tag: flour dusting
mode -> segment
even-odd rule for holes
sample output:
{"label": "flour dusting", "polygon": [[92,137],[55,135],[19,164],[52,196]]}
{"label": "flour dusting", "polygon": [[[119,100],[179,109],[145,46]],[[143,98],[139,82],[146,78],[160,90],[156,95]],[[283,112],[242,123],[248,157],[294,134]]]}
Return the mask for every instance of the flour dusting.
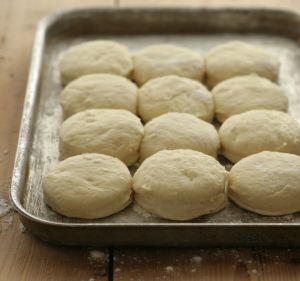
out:
{"label": "flour dusting", "polygon": [[133,211],[139,214],[140,215],[141,215],[146,218],[148,218],[152,216],[152,215],[140,207],[139,205],[135,204],[133,206]]}
{"label": "flour dusting", "polygon": [[22,233],[26,233],[26,229],[24,225],[21,223],[20,222],[19,228],[21,232]]}
{"label": "flour dusting", "polygon": [[101,261],[99,260],[105,260],[106,258],[106,254],[104,252],[97,250],[91,250],[90,249],[89,254],[90,259],[95,260]]}
{"label": "flour dusting", "polygon": [[167,266],[163,269],[165,269],[165,271],[169,273],[174,271],[174,267],[172,266]]}
{"label": "flour dusting", "polygon": [[202,261],[202,257],[199,256],[195,256],[191,258],[191,261],[196,264],[200,264]]}
{"label": "flour dusting", "polygon": [[9,213],[12,208],[9,204],[7,200],[3,199],[0,199],[0,218],[5,216]]}

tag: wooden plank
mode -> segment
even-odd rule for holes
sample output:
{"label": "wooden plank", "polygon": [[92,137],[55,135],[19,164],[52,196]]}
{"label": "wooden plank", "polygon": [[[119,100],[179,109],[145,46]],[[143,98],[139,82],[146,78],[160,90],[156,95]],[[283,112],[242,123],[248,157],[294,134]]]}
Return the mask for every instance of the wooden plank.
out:
{"label": "wooden plank", "polygon": [[221,6],[244,7],[265,7],[282,8],[295,10],[295,7],[300,8],[300,2],[297,0],[284,0],[286,1],[278,0],[270,0],[266,1],[252,0],[184,0],[186,1],[178,0],[146,0],[148,1],[140,0],[119,0],[118,3],[121,6],[152,6],[156,5],[163,6],[204,6],[217,7]]}
{"label": "wooden plank", "polygon": [[64,281],[83,280],[87,281],[90,280],[101,281],[108,280],[106,272],[108,258],[107,253],[102,250],[95,250],[80,248],[72,248],[53,246],[40,241],[33,237],[27,232],[23,233],[16,215],[12,215],[1,221],[2,229],[0,237],[1,242],[0,249],[0,280],[21,280],[46,281],[59,280]]}
{"label": "wooden plank", "polygon": [[223,281],[227,280],[246,281],[300,281],[300,269],[299,262],[300,250],[278,249],[181,249],[154,249],[143,250],[133,249],[121,249],[114,252],[113,280],[118,281],[141,280],[146,281],[165,280],[163,281],[175,280],[194,281],[198,280],[205,281]]}
{"label": "wooden plank", "polygon": [[[1,0],[0,6],[0,121],[0,213],[4,200],[8,199],[9,184],[11,175],[21,115],[31,53],[31,49],[37,22],[43,16],[52,11],[72,6],[87,5],[114,5],[112,0],[99,1],[95,0],[63,0],[59,1],[47,0],[39,1]],[[27,233],[23,233],[17,216],[14,212],[10,211],[6,216],[0,218],[0,280],[59,280],[107,280],[107,276],[103,276],[107,263],[102,252],[94,252],[87,249],[56,247],[40,242]]]}
{"label": "wooden plank", "polygon": [[[299,264],[300,250],[296,249],[291,250],[285,249],[150,249],[146,250],[128,249],[119,249],[114,251],[113,277],[115,281],[140,280],[146,281],[163,280],[179,280],[190,281],[194,280],[209,281],[225,281],[229,280],[244,281],[300,281],[300,269]],[[211,6],[216,7],[221,6],[240,6],[244,7],[251,6],[261,7],[266,6],[276,8],[294,9],[297,8],[300,12],[300,2],[296,0],[289,0],[285,1],[279,0],[264,1],[242,0],[187,0],[183,1],[177,0],[150,0],[146,1],[140,0],[120,0],[119,6],[149,6],[153,5],[166,6]]]}
{"label": "wooden plank", "polygon": [[[299,280],[299,261],[300,254],[299,250],[251,250],[247,249],[231,250],[180,250],[176,249],[152,250],[130,250],[122,249],[115,251],[114,272],[114,280],[253,280],[266,280],[270,281]],[[0,7],[0,150],[0,198],[8,198],[8,192],[9,178],[11,173],[26,82],[32,42],[37,20],[49,12],[72,5],[112,5],[113,1],[81,0],[63,0],[59,1],[49,0],[39,1],[1,0]],[[35,239],[27,233],[23,233],[15,213],[11,212],[0,220],[0,280],[107,280],[107,276],[103,276],[106,265],[106,261],[102,251],[51,246],[41,242]],[[197,1],[159,0],[140,1],[134,0],[115,0],[121,5],[149,5],[153,4],[168,5],[216,5],[220,4],[237,5],[265,5],[265,3],[248,1],[201,0]],[[267,3],[272,6],[291,7],[300,7],[300,2],[293,0],[272,0]]]}

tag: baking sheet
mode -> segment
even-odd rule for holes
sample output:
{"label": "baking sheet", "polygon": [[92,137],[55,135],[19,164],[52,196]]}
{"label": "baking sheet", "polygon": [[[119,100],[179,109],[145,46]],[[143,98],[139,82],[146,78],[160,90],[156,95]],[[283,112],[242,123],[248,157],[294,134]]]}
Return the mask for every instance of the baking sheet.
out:
{"label": "baking sheet", "polygon": [[[58,129],[63,119],[62,110],[59,104],[59,96],[61,89],[58,68],[58,62],[63,51],[73,45],[90,40],[98,39],[113,40],[126,45],[132,52],[150,44],[168,43],[189,48],[204,54],[210,48],[229,41],[238,40],[253,44],[275,54],[279,59],[281,63],[279,82],[289,99],[289,114],[300,121],[300,49],[298,41],[283,34],[262,33],[258,23],[253,27],[258,32],[243,32],[243,26],[239,26],[237,32],[232,32],[234,28],[231,23],[226,33],[226,22],[238,22],[238,18],[242,16],[245,10],[217,10],[225,22],[220,33],[217,25],[213,32],[202,32],[203,26],[199,32],[187,28],[174,34],[164,32],[160,33],[155,28],[151,33],[151,14],[153,23],[156,27],[155,10],[140,9],[140,13],[146,14],[145,33],[129,29],[125,30],[116,28],[111,32],[100,31],[82,32],[77,28],[74,33],[71,22],[66,19],[60,30],[54,29],[46,34],[44,39],[45,47],[41,53],[41,69],[35,68],[30,75],[36,74],[38,78],[35,83],[36,89],[36,95],[30,99],[32,106],[31,119],[23,115],[23,127],[25,122],[32,131],[27,131],[27,154],[23,156],[17,154],[15,172],[12,184],[12,198],[17,209],[26,220],[39,224],[39,231],[33,230],[35,234],[51,241],[51,233],[42,226],[57,225],[60,229],[74,227],[73,233],[79,225],[101,233],[101,227],[109,226],[121,231],[128,226],[141,228],[151,226],[152,231],[159,231],[159,227],[177,227],[190,232],[190,226],[197,230],[203,226],[225,230],[227,226],[235,226],[240,236],[244,234],[239,232],[238,227],[249,226],[261,227],[276,226],[297,226],[299,231],[300,214],[296,214],[277,217],[262,216],[243,210],[232,203],[225,209],[215,214],[208,215],[186,222],[176,222],[157,218],[144,211],[133,203],[123,211],[106,218],[94,220],[68,218],[58,214],[45,205],[41,186],[42,177],[58,160]],[[195,245],[201,243],[201,235],[197,239],[193,236],[182,242],[180,237],[172,237],[172,245]],[[72,21],[79,23],[83,14],[93,14],[89,8],[81,11],[65,12],[65,18],[71,17]],[[134,241],[114,241],[113,234],[110,240],[107,236],[103,244],[126,244],[135,245]],[[86,240],[76,239],[70,244],[99,244],[96,240],[89,236]],[[110,10],[111,16],[121,17],[120,10]],[[260,10],[248,10],[255,24],[255,16]],[[63,15],[51,18],[52,25],[62,19]],[[209,17],[207,10],[199,9],[197,14]],[[158,237],[155,245],[169,245],[163,238],[160,242]],[[176,9],[177,16],[181,11],[183,17],[189,14],[183,9]],[[136,22],[130,20],[129,13],[127,26],[136,25]],[[21,134],[19,144],[19,154],[24,142]],[[152,245],[154,241],[145,240],[144,245]],[[227,244],[236,237],[225,238]],[[76,22],[76,14],[81,15]],[[49,19],[45,31],[49,27]],[[124,11],[121,16],[126,17]],[[18,161],[22,161],[22,168]],[[26,101],[24,113],[26,113]]]}

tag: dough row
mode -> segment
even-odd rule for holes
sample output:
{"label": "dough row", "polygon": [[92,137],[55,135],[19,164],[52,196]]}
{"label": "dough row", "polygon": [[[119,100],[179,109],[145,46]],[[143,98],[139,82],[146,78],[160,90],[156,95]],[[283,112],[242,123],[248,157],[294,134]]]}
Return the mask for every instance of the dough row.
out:
{"label": "dough row", "polygon": [[181,149],[177,150],[164,150],[153,155],[143,162],[132,178],[128,169],[121,161],[113,157],[101,154],[81,154],[62,161],[43,178],[44,199],[52,209],[66,216],[90,219],[100,218],[111,215],[123,209],[130,204],[133,199],[144,209],[154,215],[162,218],[181,221],[190,220],[206,214],[214,213],[226,207],[228,202],[227,193],[232,200],[243,208],[264,215],[283,215],[300,211],[300,157],[292,154],[275,152],[262,152],[245,158],[233,166],[229,173],[212,157],[197,151]]}
{"label": "dough row", "polygon": [[288,108],[288,100],[281,88],[272,82],[255,74],[235,77],[224,81],[213,88],[212,92],[209,92],[205,86],[198,81],[173,75],[164,76],[151,80],[139,89],[134,83],[123,77],[110,74],[92,74],[78,78],[66,86],[61,93],[60,98],[60,103],[63,109],[64,117],[67,118],[79,112],[89,109],[124,109],[140,116],[145,124],[154,118],[169,112],[179,112],[191,114],[207,122],[212,122],[214,115],[220,123],[233,115],[256,109],[266,109],[287,112]]}
{"label": "dough row", "polygon": [[212,87],[224,80],[237,76],[254,73],[273,81],[277,81],[279,70],[279,61],[275,56],[261,49],[246,43],[237,41],[229,42],[211,49],[204,57],[198,52],[185,48],[168,44],[161,44],[144,47],[144,48],[131,54],[126,46],[116,42],[105,40],[95,40],[77,45],[70,48],[64,53],[60,63],[61,80],[64,85],[75,79],[87,74],[106,73],[114,74],[130,78],[140,86],[152,79],[169,75],[175,75],[200,81],[206,80],[208,86]]}
{"label": "dough row", "polygon": [[62,123],[59,133],[59,144],[60,160],[76,155],[86,153],[95,153],[106,154],[118,158],[129,166],[138,161],[141,162],[158,151],[174,149],[190,149],[205,153],[215,158],[221,153],[229,160],[234,163],[249,155],[265,151],[274,151],[290,153],[300,155],[300,124],[286,113],[272,110],[254,110],[235,115],[229,118],[223,123],[218,132],[213,125],[190,114],[173,112],[167,113],[155,118],[143,126],[139,118],[128,111],[115,109],[92,109],[75,114]]}

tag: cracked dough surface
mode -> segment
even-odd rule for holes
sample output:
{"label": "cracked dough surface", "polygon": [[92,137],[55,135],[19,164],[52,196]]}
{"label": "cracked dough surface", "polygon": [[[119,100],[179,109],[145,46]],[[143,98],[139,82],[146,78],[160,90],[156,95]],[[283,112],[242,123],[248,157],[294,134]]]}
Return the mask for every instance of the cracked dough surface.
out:
{"label": "cracked dough surface", "polygon": [[66,84],[75,79],[83,75],[99,73],[107,73],[119,75],[128,77],[133,67],[131,56],[127,47],[114,41],[104,40],[97,40],[83,43],[74,46],[70,48],[63,53],[62,58],[59,65],[60,69],[62,83]]}
{"label": "cracked dough surface", "polygon": [[296,154],[300,155],[300,126],[298,122],[286,113],[278,111],[268,110],[254,110],[231,116],[224,122],[220,128],[219,133],[223,155],[231,161],[236,162],[249,155],[267,150],[272,151],[284,152]]}
{"label": "cracked dough surface", "polygon": [[144,135],[140,149],[140,160],[143,161],[150,156],[161,150],[182,149],[190,149],[202,152],[216,158],[220,145],[219,136],[214,126],[192,115],[184,113],[168,113],[155,118],[147,123],[144,128]]}
{"label": "cracked dough surface", "polygon": [[64,159],[71,156],[84,153],[100,153],[112,156],[121,159],[127,166],[134,164],[137,160],[139,156],[139,149],[144,130],[139,118],[128,111],[124,110],[110,109],[91,109],[76,114],[65,120],[61,126],[59,133],[59,143],[60,159]]}
{"label": "cracked dough surface", "polygon": [[274,55],[264,50],[252,45],[243,42],[233,41],[217,46],[208,52],[205,58],[207,82],[208,87],[212,87],[224,80],[237,76],[246,75],[254,73],[273,81],[276,81],[278,77],[279,67],[279,61]]}
{"label": "cracked dough surface", "polygon": [[65,118],[77,113],[89,109],[103,108],[112,109],[124,109],[136,114],[137,108],[137,89],[136,85],[126,78],[120,76],[108,74],[92,74],[83,76],[73,81],[66,86],[61,93],[60,98],[60,103],[63,109]]}
{"label": "cracked dough surface", "polygon": [[158,152],[147,159],[143,162],[135,174],[133,180],[133,188],[135,192],[135,199],[138,204],[147,211],[159,217],[180,221],[193,219],[202,215],[216,212],[224,208],[227,203],[226,189],[227,181],[227,173],[224,167],[220,165],[218,161],[212,157],[197,151],[180,149],[178,150],[166,150]]}
{"label": "cracked dough surface", "polygon": [[229,116],[256,109],[266,109],[287,112],[288,108],[288,99],[281,88],[276,84],[264,78],[251,74],[253,75],[239,76],[220,82],[212,91],[215,107],[216,117],[220,122],[224,122]]}
{"label": "cracked dough surface", "polygon": [[214,107],[212,95],[206,88],[204,85],[199,82],[194,80],[173,75],[169,75],[151,80],[142,86],[138,92],[138,110],[140,115],[145,122],[147,122],[158,116],[168,112],[180,112],[193,114],[197,117],[209,122],[212,121],[214,114]]}
{"label": "cracked dough surface", "polygon": [[286,153],[264,151],[260,153],[249,156],[243,159],[233,166],[229,174],[229,196],[232,200],[243,208],[264,215],[284,215],[300,211],[300,156]]}
{"label": "cracked dough surface", "polygon": [[59,213],[69,217],[83,218],[88,219],[93,219],[105,217],[113,214],[121,210],[131,203],[132,178],[128,169],[120,160],[106,155],[96,154],[82,154],[67,159],[54,166],[43,179],[42,183],[45,201],[51,208]]}
{"label": "cracked dough surface", "polygon": [[134,68],[132,77],[137,84],[141,85],[154,78],[170,75],[176,75],[202,81],[204,74],[204,58],[198,53],[189,49],[177,46],[166,44],[159,44],[146,47],[135,53],[132,55]]}

